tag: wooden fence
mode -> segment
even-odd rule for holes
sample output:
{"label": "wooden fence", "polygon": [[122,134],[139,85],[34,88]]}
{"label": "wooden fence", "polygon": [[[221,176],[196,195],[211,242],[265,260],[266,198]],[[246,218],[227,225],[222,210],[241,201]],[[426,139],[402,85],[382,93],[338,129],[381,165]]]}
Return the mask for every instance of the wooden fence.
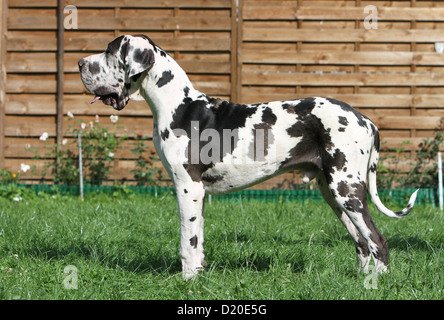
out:
{"label": "wooden fence", "polygon": [[[122,34],[145,33],[182,65],[197,88],[211,95],[244,103],[291,99],[310,96],[328,96],[348,102],[373,120],[381,130],[381,136],[388,147],[398,147],[402,141],[410,140],[403,147],[413,154],[422,138],[432,137],[444,114],[444,55],[440,49],[444,39],[444,1],[411,1],[312,0],[308,1],[218,0],[125,0],[90,1],[78,0],[56,1],[0,0],[0,67],[0,168],[17,172],[22,162],[42,168],[43,161],[31,159],[35,155],[26,151],[26,146],[40,149],[43,156],[43,142],[39,138],[44,131],[49,133],[49,144],[65,138],[67,113],[72,112],[77,118],[90,122],[98,114],[103,124],[114,130],[108,118],[115,110],[98,103],[90,105],[91,96],[86,94],[78,73],[77,60],[85,56],[103,51],[111,40]],[[138,136],[152,136],[152,114],[144,102],[131,102],[119,115],[126,134],[131,138]],[[127,142],[117,155],[112,179],[123,178],[134,166],[135,160]],[[77,7],[78,29],[63,29],[58,18],[58,5],[62,10],[67,4]],[[368,21],[374,29],[365,28]],[[376,9],[377,21],[372,19]],[[32,179],[28,173],[23,178]],[[408,168],[408,160],[402,167]],[[275,178],[274,183],[283,179]]]}

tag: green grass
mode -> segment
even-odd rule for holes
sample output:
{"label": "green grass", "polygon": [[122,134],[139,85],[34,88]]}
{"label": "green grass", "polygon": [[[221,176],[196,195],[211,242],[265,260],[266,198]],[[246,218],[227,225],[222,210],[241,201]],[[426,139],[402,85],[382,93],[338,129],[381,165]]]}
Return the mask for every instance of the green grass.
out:
{"label": "green grass", "polygon": [[[377,289],[366,289],[364,283],[368,274],[357,274],[354,247],[345,229],[324,202],[295,203],[291,202],[233,201],[213,199],[212,204],[207,203],[205,217],[205,246],[208,268],[196,281],[182,281],[179,251],[179,227],[176,201],[172,195],[157,197],[134,195],[121,199],[108,196],[91,196],[83,202],[76,198],[56,195],[15,202],[0,198],[0,299],[268,299],[440,299],[444,298],[442,268],[444,261],[443,250],[444,214],[430,206],[418,206],[410,215],[400,220],[390,219],[372,209],[372,216],[391,246],[391,273],[377,276]],[[78,288],[69,290],[64,287],[64,267],[74,265],[78,272]]]}

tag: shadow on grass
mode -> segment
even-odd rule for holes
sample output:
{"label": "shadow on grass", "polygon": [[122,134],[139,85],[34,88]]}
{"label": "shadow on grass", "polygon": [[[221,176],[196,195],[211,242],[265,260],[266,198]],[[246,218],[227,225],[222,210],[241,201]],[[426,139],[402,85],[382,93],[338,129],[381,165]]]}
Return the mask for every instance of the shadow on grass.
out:
{"label": "shadow on grass", "polygon": [[[23,254],[46,260],[61,260],[69,264],[75,264],[77,259],[90,260],[92,264],[98,264],[113,269],[122,269],[129,272],[140,274],[148,273],[172,275],[181,272],[181,264],[178,247],[176,251],[160,246],[156,249],[140,251],[146,244],[133,242],[128,247],[128,243],[112,248],[105,244],[91,241],[73,240],[60,243],[52,243],[43,237],[32,240],[24,250]],[[294,273],[303,273],[313,258],[313,251],[306,250],[309,240],[305,239],[293,240],[283,237],[272,238],[278,244],[288,246],[294,246],[294,250],[287,249],[284,253],[271,250],[264,251],[259,241],[250,245],[251,240],[248,236],[237,234],[234,238],[230,237],[223,239],[212,239],[226,247],[233,247],[242,243],[249,248],[244,251],[240,251],[217,248],[217,245],[209,246],[206,257],[208,262],[219,269],[247,269],[260,272],[269,271],[275,268],[288,268]],[[418,250],[432,252],[442,247],[442,243],[437,239],[425,240],[417,236],[410,236],[396,235],[388,238],[390,249],[407,250]],[[341,242],[352,243],[351,239],[331,240],[324,239],[315,239],[311,241],[312,248],[321,246],[336,247]]]}
{"label": "shadow on grass", "polygon": [[[34,239],[33,244],[26,249],[24,253],[45,260],[62,260],[75,265],[75,260],[89,260],[94,264],[99,264],[108,268],[119,269],[139,274],[148,273],[161,273],[174,274],[181,271],[181,263],[178,253],[175,257],[166,251],[159,250],[156,252],[146,251],[141,254],[135,251],[132,253],[130,248],[124,247],[111,251],[109,247],[98,244],[92,244],[88,242],[69,242],[62,246],[49,243],[43,239]],[[134,244],[135,248],[139,244]]]}
{"label": "shadow on grass", "polygon": [[[98,265],[113,269],[119,269],[138,274],[150,273],[172,275],[179,273],[182,269],[178,247],[176,252],[161,247],[156,251],[146,251],[138,255],[136,249],[142,247],[142,244],[134,243],[131,249],[123,246],[113,250],[105,245],[86,241],[65,242],[63,244],[54,244],[42,238],[32,240],[22,254],[35,257],[41,260],[49,261],[58,260],[63,261],[63,263],[76,265],[76,260],[91,261],[91,267]],[[223,251],[215,252],[210,248],[206,255],[207,261],[218,269],[248,269],[256,271],[268,271],[280,264],[285,264],[285,268],[290,268],[293,273],[302,273],[309,261],[309,257],[303,252],[287,253],[278,257],[272,252],[264,253],[259,247],[249,253],[238,256],[234,251],[226,252]]]}
{"label": "shadow on grass", "polygon": [[426,240],[417,236],[405,236],[398,234],[387,239],[389,244],[389,248],[393,249],[395,248],[401,250],[412,250],[410,249],[425,251],[433,252],[434,250],[438,250],[443,247],[442,240],[437,239]]}

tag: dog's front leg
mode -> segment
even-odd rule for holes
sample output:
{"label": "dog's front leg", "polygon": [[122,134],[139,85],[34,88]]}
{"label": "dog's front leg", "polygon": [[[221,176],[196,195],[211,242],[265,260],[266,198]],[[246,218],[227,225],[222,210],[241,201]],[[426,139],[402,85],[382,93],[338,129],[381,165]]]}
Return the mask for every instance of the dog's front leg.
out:
{"label": "dog's front leg", "polygon": [[204,233],[203,229],[204,217],[203,213],[205,193],[204,187],[201,182],[192,182],[188,183],[176,183],[176,191],[177,195],[180,219],[180,231],[181,235],[180,242],[180,252],[182,263],[183,279],[192,279],[199,271],[203,270],[205,263],[204,250],[203,246],[204,238]]}

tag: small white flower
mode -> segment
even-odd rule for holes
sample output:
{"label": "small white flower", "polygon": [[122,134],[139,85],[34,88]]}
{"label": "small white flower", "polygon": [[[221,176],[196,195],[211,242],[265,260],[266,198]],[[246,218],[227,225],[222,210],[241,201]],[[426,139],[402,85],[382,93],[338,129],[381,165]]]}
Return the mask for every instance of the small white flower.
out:
{"label": "small white flower", "polygon": [[13,197],[13,201],[14,201],[18,202],[22,200],[22,198],[20,197]]}
{"label": "small white flower", "polygon": [[26,172],[29,170],[30,170],[30,166],[25,164],[21,163],[20,170],[21,171],[25,173]]}
{"label": "small white flower", "polygon": [[66,145],[68,141],[67,139],[63,139],[62,141],[62,145]]}
{"label": "small white flower", "polygon": [[68,111],[67,116],[72,119],[74,118],[74,116],[72,112],[70,111]]}
{"label": "small white flower", "polygon": [[114,124],[118,122],[119,118],[117,115],[111,115],[110,117],[110,121]]}
{"label": "small white flower", "polygon": [[25,149],[30,149],[31,147],[32,146],[28,143],[25,144]]}
{"label": "small white flower", "polygon": [[82,122],[81,125],[81,129],[85,129],[86,127],[86,123]]}
{"label": "small white flower", "polygon": [[18,254],[13,254],[13,257],[16,259],[18,259]]}
{"label": "small white flower", "polygon": [[110,152],[109,151],[108,157],[113,158],[114,157],[114,153]]}
{"label": "small white flower", "polygon": [[40,140],[45,141],[46,141],[49,135],[47,132],[45,132],[41,135]]}

